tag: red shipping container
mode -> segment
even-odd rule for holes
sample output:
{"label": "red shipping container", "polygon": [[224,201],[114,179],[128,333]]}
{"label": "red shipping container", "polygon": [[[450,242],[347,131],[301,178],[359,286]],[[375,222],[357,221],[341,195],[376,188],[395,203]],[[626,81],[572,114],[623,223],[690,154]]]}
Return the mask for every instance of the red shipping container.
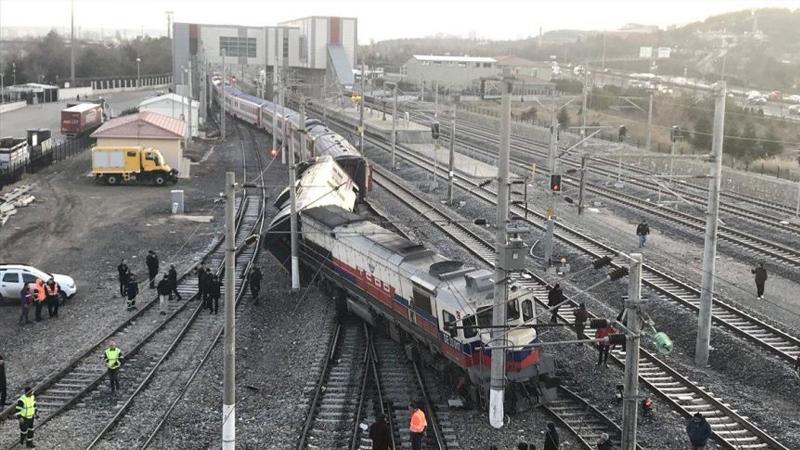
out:
{"label": "red shipping container", "polygon": [[73,137],[89,132],[98,126],[102,123],[102,106],[94,103],[83,103],[68,108],[61,111],[61,133],[66,136]]}

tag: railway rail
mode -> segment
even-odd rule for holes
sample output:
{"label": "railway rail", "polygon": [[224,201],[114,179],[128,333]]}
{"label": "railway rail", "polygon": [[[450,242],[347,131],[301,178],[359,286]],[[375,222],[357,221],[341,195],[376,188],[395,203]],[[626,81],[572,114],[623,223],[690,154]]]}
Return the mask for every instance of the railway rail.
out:
{"label": "railway rail", "polygon": [[[91,434],[97,431],[94,425],[101,424],[101,435],[107,431],[106,420],[116,421],[121,417],[134,398],[138,395],[195,323],[204,326],[210,322],[206,319],[198,319],[201,301],[193,308],[189,306],[198,294],[197,278],[192,276],[194,264],[179,277],[177,289],[184,300],[170,302],[167,315],[161,318],[157,307],[158,299],[142,304],[138,311],[113,330],[98,340],[88,349],[77,354],[66,364],[47,376],[34,387],[39,417],[36,424],[37,430],[55,422],[58,417],[77,407],[88,396],[87,404],[106,396],[100,387],[107,374],[103,361],[103,352],[110,342],[116,342],[125,356],[125,363],[119,372],[123,387],[119,393],[127,398],[117,415],[112,408],[97,408],[98,414],[92,421],[83,421],[81,429],[76,431],[73,442],[92,442]],[[264,200],[243,195],[237,198],[237,230],[246,229],[251,233],[262,220]],[[219,271],[223,265],[224,257],[223,241],[217,240],[203,259]],[[15,411],[13,405],[0,412],[0,419],[10,418]],[[0,427],[4,436],[12,436],[8,429],[13,421],[7,420]],[[237,256],[237,260],[257,251],[257,247],[246,248]],[[18,442],[1,444],[9,449],[18,447]]]}
{"label": "railway rail", "polygon": [[[742,448],[787,449],[782,444],[735,411],[721,399],[694,383],[649,352],[641,349],[640,381],[669,403],[673,408],[688,418],[696,412],[702,412],[709,420],[715,440],[723,447],[733,449]],[[486,260],[485,255],[495,252],[493,245],[469,229],[440,206],[421,197],[385,171],[376,169],[375,181],[421,215],[486,264],[492,266],[495,258]],[[523,287],[532,291],[537,302],[543,308],[547,308],[546,302],[548,283],[533,272],[525,271],[515,281]],[[576,307],[578,303],[568,298],[557,316],[564,323],[573,323],[572,307]],[[624,367],[625,355],[621,350],[613,350],[611,359],[618,365]],[[595,430],[585,432],[590,439],[598,436]],[[596,330],[589,328],[586,333],[590,335]],[[590,313],[593,318],[598,317]]]}

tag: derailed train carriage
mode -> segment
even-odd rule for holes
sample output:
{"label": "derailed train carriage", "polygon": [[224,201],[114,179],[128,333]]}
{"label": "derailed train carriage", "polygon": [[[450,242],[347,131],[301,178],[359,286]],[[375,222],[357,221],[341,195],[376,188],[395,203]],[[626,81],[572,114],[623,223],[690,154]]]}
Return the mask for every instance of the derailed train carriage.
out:
{"label": "derailed train carriage", "polygon": [[[359,194],[362,199],[371,188],[371,172],[367,161],[354,146],[341,136],[324,125],[321,121],[314,119],[305,119],[306,143],[305,155],[297,154],[297,158],[305,158],[309,162],[320,156],[332,156],[359,187]],[[273,116],[277,115],[275,135],[279,141],[283,142],[284,138],[288,137],[288,130],[299,128],[299,113],[287,107],[278,105],[270,101],[246,94],[236,87],[230,86],[224,86],[225,92],[226,111],[235,118],[273,134]],[[223,85],[220,79],[215,85],[218,95]]]}
{"label": "derailed train carriage", "polygon": [[[346,180],[347,175],[331,158],[321,158],[300,177],[297,199],[300,261],[306,279],[316,278],[335,301],[340,311],[348,310],[377,327],[386,327],[393,336],[427,350],[434,362],[446,362],[466,372],[473,383],[486,387],[489,383],[492,353],[489,349],[494,280],[492,271],[465,266],[375,223],[369,215],[358,211],[358,186]],[[507,351],[506,372],[508,380],[519,382],[535,380],[543,373],[552,374],[552,358],[537,347]],[[522,346],[538,342],[536,331],[529,327],[513,328],[534,318],[534,301],[531,295],[521,295],[508,302],[508,324],[511,328],[505,345]],[[264,247],[288,268],[290,248],[288,195],[283,195],[275,204],[280,210],[271,223],[264,240]]]}

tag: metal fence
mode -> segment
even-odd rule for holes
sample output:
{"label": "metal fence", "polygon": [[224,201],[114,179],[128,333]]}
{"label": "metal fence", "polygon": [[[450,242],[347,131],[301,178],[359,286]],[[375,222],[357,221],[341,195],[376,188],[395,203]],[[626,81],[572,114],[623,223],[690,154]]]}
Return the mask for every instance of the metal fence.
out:
{"label": "metal fence", "polygon": [[89,148],[90,140],[87,136],[75,139],[70,139],[59,141],[50,140],[45,142],[41,145],[33,147],[29,147],[29,158],[6,166],[0,167],[0,189],[7,185],[18,181],[24,173],[34,173],[56,162],[64,160],[84,151]]}

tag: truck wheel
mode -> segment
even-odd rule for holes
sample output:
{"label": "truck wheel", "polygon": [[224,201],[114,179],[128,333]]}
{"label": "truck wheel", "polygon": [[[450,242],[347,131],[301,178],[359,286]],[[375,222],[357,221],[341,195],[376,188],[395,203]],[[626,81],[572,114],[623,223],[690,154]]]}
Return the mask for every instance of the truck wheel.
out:
{"label": "truck wheel", "polygon": [[106,182],[110,185],[115,185],[119,184],[120,181],[117,175],[110,175],[106,176]]}
{"label": "truck wheel", "polygon": [[158,175],[154,177],[154,182],[156,186],[162,186],[166,184],[166,177],[163,175]]}

